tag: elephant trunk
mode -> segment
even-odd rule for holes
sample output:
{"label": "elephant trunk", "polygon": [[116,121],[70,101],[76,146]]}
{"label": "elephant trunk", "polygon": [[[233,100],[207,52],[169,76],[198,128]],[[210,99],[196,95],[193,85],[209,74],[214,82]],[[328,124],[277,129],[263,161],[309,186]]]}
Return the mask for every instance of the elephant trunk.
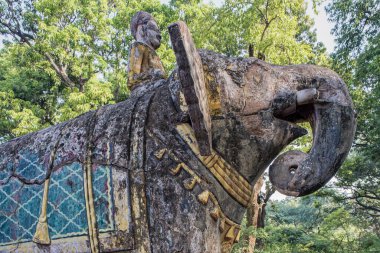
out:
{"label": "elephant trunk", "polygon": [[[317,190],[327,183],[335,174],[342,164],[348,153],[352,144],[356,126],[355,112],[354,112],[351,101],[344,83],[340,81],[342,90],[328,88],[328,92],[322,92],[322,97],[304,108],[301,112],[310,123],[313,130],[313,144],[309,154],[294,150],[283,153],[274,161],[270,168],[269,176],[272,183],[278,191],[286,195],[293,196],[303,196],[311,193]],[[321,91],[321,87],[316,87]],[[333,96],[337,94],[343,96]]]}

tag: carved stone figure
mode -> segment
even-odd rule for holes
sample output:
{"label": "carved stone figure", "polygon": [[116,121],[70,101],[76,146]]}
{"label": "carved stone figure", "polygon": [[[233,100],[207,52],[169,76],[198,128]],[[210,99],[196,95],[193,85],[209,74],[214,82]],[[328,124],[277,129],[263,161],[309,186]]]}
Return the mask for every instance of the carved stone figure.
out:
{"label": "carved stone figure", "polygon": [[131,26],[131,32],[136,41],[132,44],[129,55],[128,74],[128,87],[132,90],[137,85],[142,84],[148,81],[152,81],[164,78],[166,77],[164,69],[160,59],[155,50],[159,48],[161,41],[161,36],[160,31],[153,17],[148,13],[143,11],[139,11],[132,17]]}
{"label": "carved stone figure", "polygon": [[313,147],[307,155],[298,151],[290,151],[277,157],[270,170],[271,180],[278,190],[285,194],[300,196],[313,192],[323,186],[336,172],[349,151],[355,131],[355,117],[352,103],[345,84],[337,74],[325,68],[308,65],[275,66],[254,58],[227,57],[210,51],[196,51],[186,24],[179,22],[168,27],[179,67],[168,78],[136,85],[128,100],[114,105],[108,105],[47,129],[21,137],[0,145],[0,250],[20,252],[101,252],[123,251],[130,252],[228,252],[240,234],[240,223],[244,214],[255,182],[276,157],[290,142],[306,133],[296,122],[309,121],[313,129]]}

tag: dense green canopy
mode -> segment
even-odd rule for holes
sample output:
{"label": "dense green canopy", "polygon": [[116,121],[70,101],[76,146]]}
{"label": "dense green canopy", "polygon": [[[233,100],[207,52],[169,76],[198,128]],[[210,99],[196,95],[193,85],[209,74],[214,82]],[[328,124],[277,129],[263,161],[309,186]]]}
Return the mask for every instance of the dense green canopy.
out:
{"label": "dense green canopy", "polygon": [[197,46],[234,56],[247,56],[250,47],[255,55],[265,54],[267,61],[278,64],[318,62],[324,64],[326,60],[323,48],[316,43],[316,36],[310,29],[313,21],[306,14],[306,5],[304,0],[285,2],[280,0],[230,1],[219,7],[199,1],[171,1],[168,5],[152,0],[141,1],[103,0],[99,1],[61,0],[0,0],[0,31],[5,37],[5,47],[1,50],[0,73],[0,95],[8,98],[1,105],[1,113],[5,115],[0,121],[0,137],[5,140],[69,119],[105,104],[121,101],[128,96],[126,81],[128,52],[132,37],[129,30],[130,17],[138,10],[145,10],[153,14],[163,33],[163,42],[158,52],[168,72],[174,68],[175,58],[169,44],[167,25],[180,19],[184,20],[189,26]]}

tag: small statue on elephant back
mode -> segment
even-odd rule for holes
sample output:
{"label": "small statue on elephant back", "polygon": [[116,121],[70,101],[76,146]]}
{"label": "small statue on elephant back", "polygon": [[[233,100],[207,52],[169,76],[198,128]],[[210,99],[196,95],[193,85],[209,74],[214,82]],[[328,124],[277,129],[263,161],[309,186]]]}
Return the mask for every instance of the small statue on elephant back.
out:
{"label": "small statue on elephant back", "polygon": [[128,73],[128,86],[130,90],[134,89],[137,85],[148,82],[166,78],[166,76],[163,65],[155,50],[158,49],[161,43],[161,36],[160,31],[155,20],[149,13],[143,11],[139,11],[132,17],[131,24],[131,33],[136,41],[131,46],[129,54]]}

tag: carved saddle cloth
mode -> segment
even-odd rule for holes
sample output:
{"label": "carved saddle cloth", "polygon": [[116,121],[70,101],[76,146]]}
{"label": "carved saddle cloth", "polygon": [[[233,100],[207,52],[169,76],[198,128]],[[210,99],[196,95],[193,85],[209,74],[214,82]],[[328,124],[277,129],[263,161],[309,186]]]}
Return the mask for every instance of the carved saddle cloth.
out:
{"label": "carved saddle cloth", "polygon": [[[103,107],[98,110],[87,113],[72,120],[44,130],[24,136],[13,141],[0,145],[0,251],[10,251],[15,249],[19,252],[27,252],[47,248],[53,252],[88,252],[129,250],[134,248],[133,224],[134,220],[131,210],[131,191],[139,187],[137,181],[139,172],[143,169],[142,159],[144,147],[144,121],[156,84],[138,92],[130,99],[124,102]],[[143,196],[132,195],[135,199]]]}

